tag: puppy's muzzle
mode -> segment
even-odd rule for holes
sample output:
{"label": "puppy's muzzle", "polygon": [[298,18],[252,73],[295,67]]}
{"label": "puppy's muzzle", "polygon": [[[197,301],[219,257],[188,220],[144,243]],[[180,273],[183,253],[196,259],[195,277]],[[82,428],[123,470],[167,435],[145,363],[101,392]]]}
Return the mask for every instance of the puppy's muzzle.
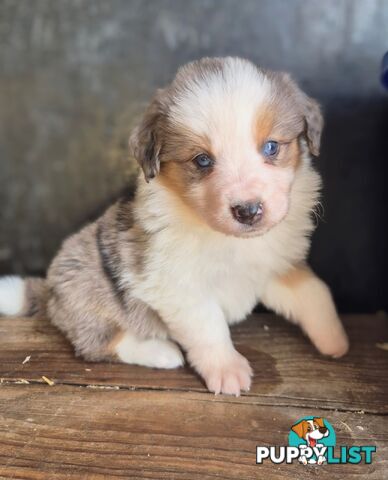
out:
{"label": "puppy's muzzle", "polygon": [[260,221],[263,215],[263,204],[260,202],[246,202],[244,203],[240,203],[235,205],[231,207],[231,210],[234,218],[239,222],[243,224],[252,225]]}

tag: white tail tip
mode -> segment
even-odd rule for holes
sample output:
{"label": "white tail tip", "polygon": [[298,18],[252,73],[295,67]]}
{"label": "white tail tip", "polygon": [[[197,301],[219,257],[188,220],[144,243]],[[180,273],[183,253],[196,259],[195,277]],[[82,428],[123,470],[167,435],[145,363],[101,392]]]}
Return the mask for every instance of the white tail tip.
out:
{"label": "white tail tip", "polygon": [[0,314],[12,316],[20,314],[23,310],[25,299],[25,284],[24,280],[20,277],[16,276],[6,276],[4,277],[0,277]]}

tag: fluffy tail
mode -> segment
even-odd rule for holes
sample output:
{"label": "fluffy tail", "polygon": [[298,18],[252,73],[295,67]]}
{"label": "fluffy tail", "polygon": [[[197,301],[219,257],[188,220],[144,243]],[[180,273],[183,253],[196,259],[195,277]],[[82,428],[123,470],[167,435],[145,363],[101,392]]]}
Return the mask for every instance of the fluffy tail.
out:
{"label": "fluffy tail", "polygon": [[29,277],[24,279],[18,276],[6,276],[0,278],[0,315],[9,316],[32,316],[38,313],[44,313],[48,295],[48,288],[45,280],[40,278],[35,278]]}

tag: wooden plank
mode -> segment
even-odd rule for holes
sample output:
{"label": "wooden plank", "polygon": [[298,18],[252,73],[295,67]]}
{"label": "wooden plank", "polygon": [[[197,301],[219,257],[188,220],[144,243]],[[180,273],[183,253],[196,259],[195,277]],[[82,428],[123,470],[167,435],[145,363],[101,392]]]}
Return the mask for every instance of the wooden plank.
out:
{"label": "wooden plank", "polygon": [[290,426],[302,416],[311,414],[311,410],[289,407],[250,405],[235,398],[192,392],[109,390],[95,390],[83,387],[30,385],[4,385],[0,386],[0,478],[44,479],[88,479],[123,478],[198,480],[215,478],[247,480],[268,478],[269,480],[308,479],[317,474],[320,479],[340,478],[382,480],[388,469],[388,417],[333,411],[313,411],[331,421],[337,435],[337,445],[376,445],[377,452],[371,465],[329,465],[319,466],[255,464],[255,445],[286,445]]}
{"label": "wooden plank", "polygon": [[[343,316],[351,341],[351,351],[344,359],[332,360],[320,356],[302,334],[298,328],[273,315],[252,315],[250,319],[233,329],[233,337],[238,349],[250,360],[255,372],[252,390],[241,399],[249,403],[337,409],[378,413],[388,413],[388,352],[376,347],[376,343],[388,341],[388,324],[385,318],[374,316]],[[37,318],[9,318],[0,320],[0,377],[5,381],[17,381],[22,378],[32,382],[43,382],[42,374],[58,383],[77,385],[108,385],[131,389],[136,388],[186,390],[202,392],[206,391],[202,382],[190,368],[184,368],[173,371],[154,370],[120,364],[98,363],[88,363],[74,357],[71,347],[61,334],[45,320]],[[22,363],[27,356],[31,356],[30,361]]]}

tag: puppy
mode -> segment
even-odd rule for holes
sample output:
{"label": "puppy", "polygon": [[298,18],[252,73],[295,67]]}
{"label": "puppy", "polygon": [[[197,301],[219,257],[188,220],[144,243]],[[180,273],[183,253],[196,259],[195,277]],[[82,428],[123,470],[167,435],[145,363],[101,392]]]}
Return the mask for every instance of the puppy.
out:
{"label": "puppy", "polygon": [[[329,436],[329,431],[325,425],[323,419],[319,417],[315,417],[311,420],[303,420],[296,424],[292,426],[292,431],[294,431],[298,436],[306,441],[306,447],[314,448],[315,447],[321,447],[325,446],[317,441],[323,438]],[[306,456],[302,453],[303,454],[299,457],[299,461],[304,464],[311,463],[316,463],[321,464],[326,461],[326,456],[320,455],[317,459],[311,458],[308,461]],[[303,449],[301,448],[301,449],[303,453]]]}
{"label": "puppy", "polygon": [[44,312],[73,344],[77,354],[91,361],[112,360],[158,368],[175,368],[183,365],[182,347],[189,362],[202,377],[211,392],[237,395],[250,389],[252,371],[248,362],[233,346],[228,326],[243,320],[259,301],[299,325],[322,354],[339,357],[348,350],[348,341],[327,287],[305,264],[313,228],[312,213],[319,195],[320,177],[311,165],[311,155],[318,155],[323,121],[318,104],[302,92],[287,74],[261,70],[245,59],[229,58],[205,58],[180,68],[173,82],[156,93],[130,138],[130,149],[145,175],[139,175],[134,201],[124,197],[108,209],[102,217],[66,240],[50,266],[45,280],[4,277],[0,284],[0,308],[4,314],[25,315]]}

